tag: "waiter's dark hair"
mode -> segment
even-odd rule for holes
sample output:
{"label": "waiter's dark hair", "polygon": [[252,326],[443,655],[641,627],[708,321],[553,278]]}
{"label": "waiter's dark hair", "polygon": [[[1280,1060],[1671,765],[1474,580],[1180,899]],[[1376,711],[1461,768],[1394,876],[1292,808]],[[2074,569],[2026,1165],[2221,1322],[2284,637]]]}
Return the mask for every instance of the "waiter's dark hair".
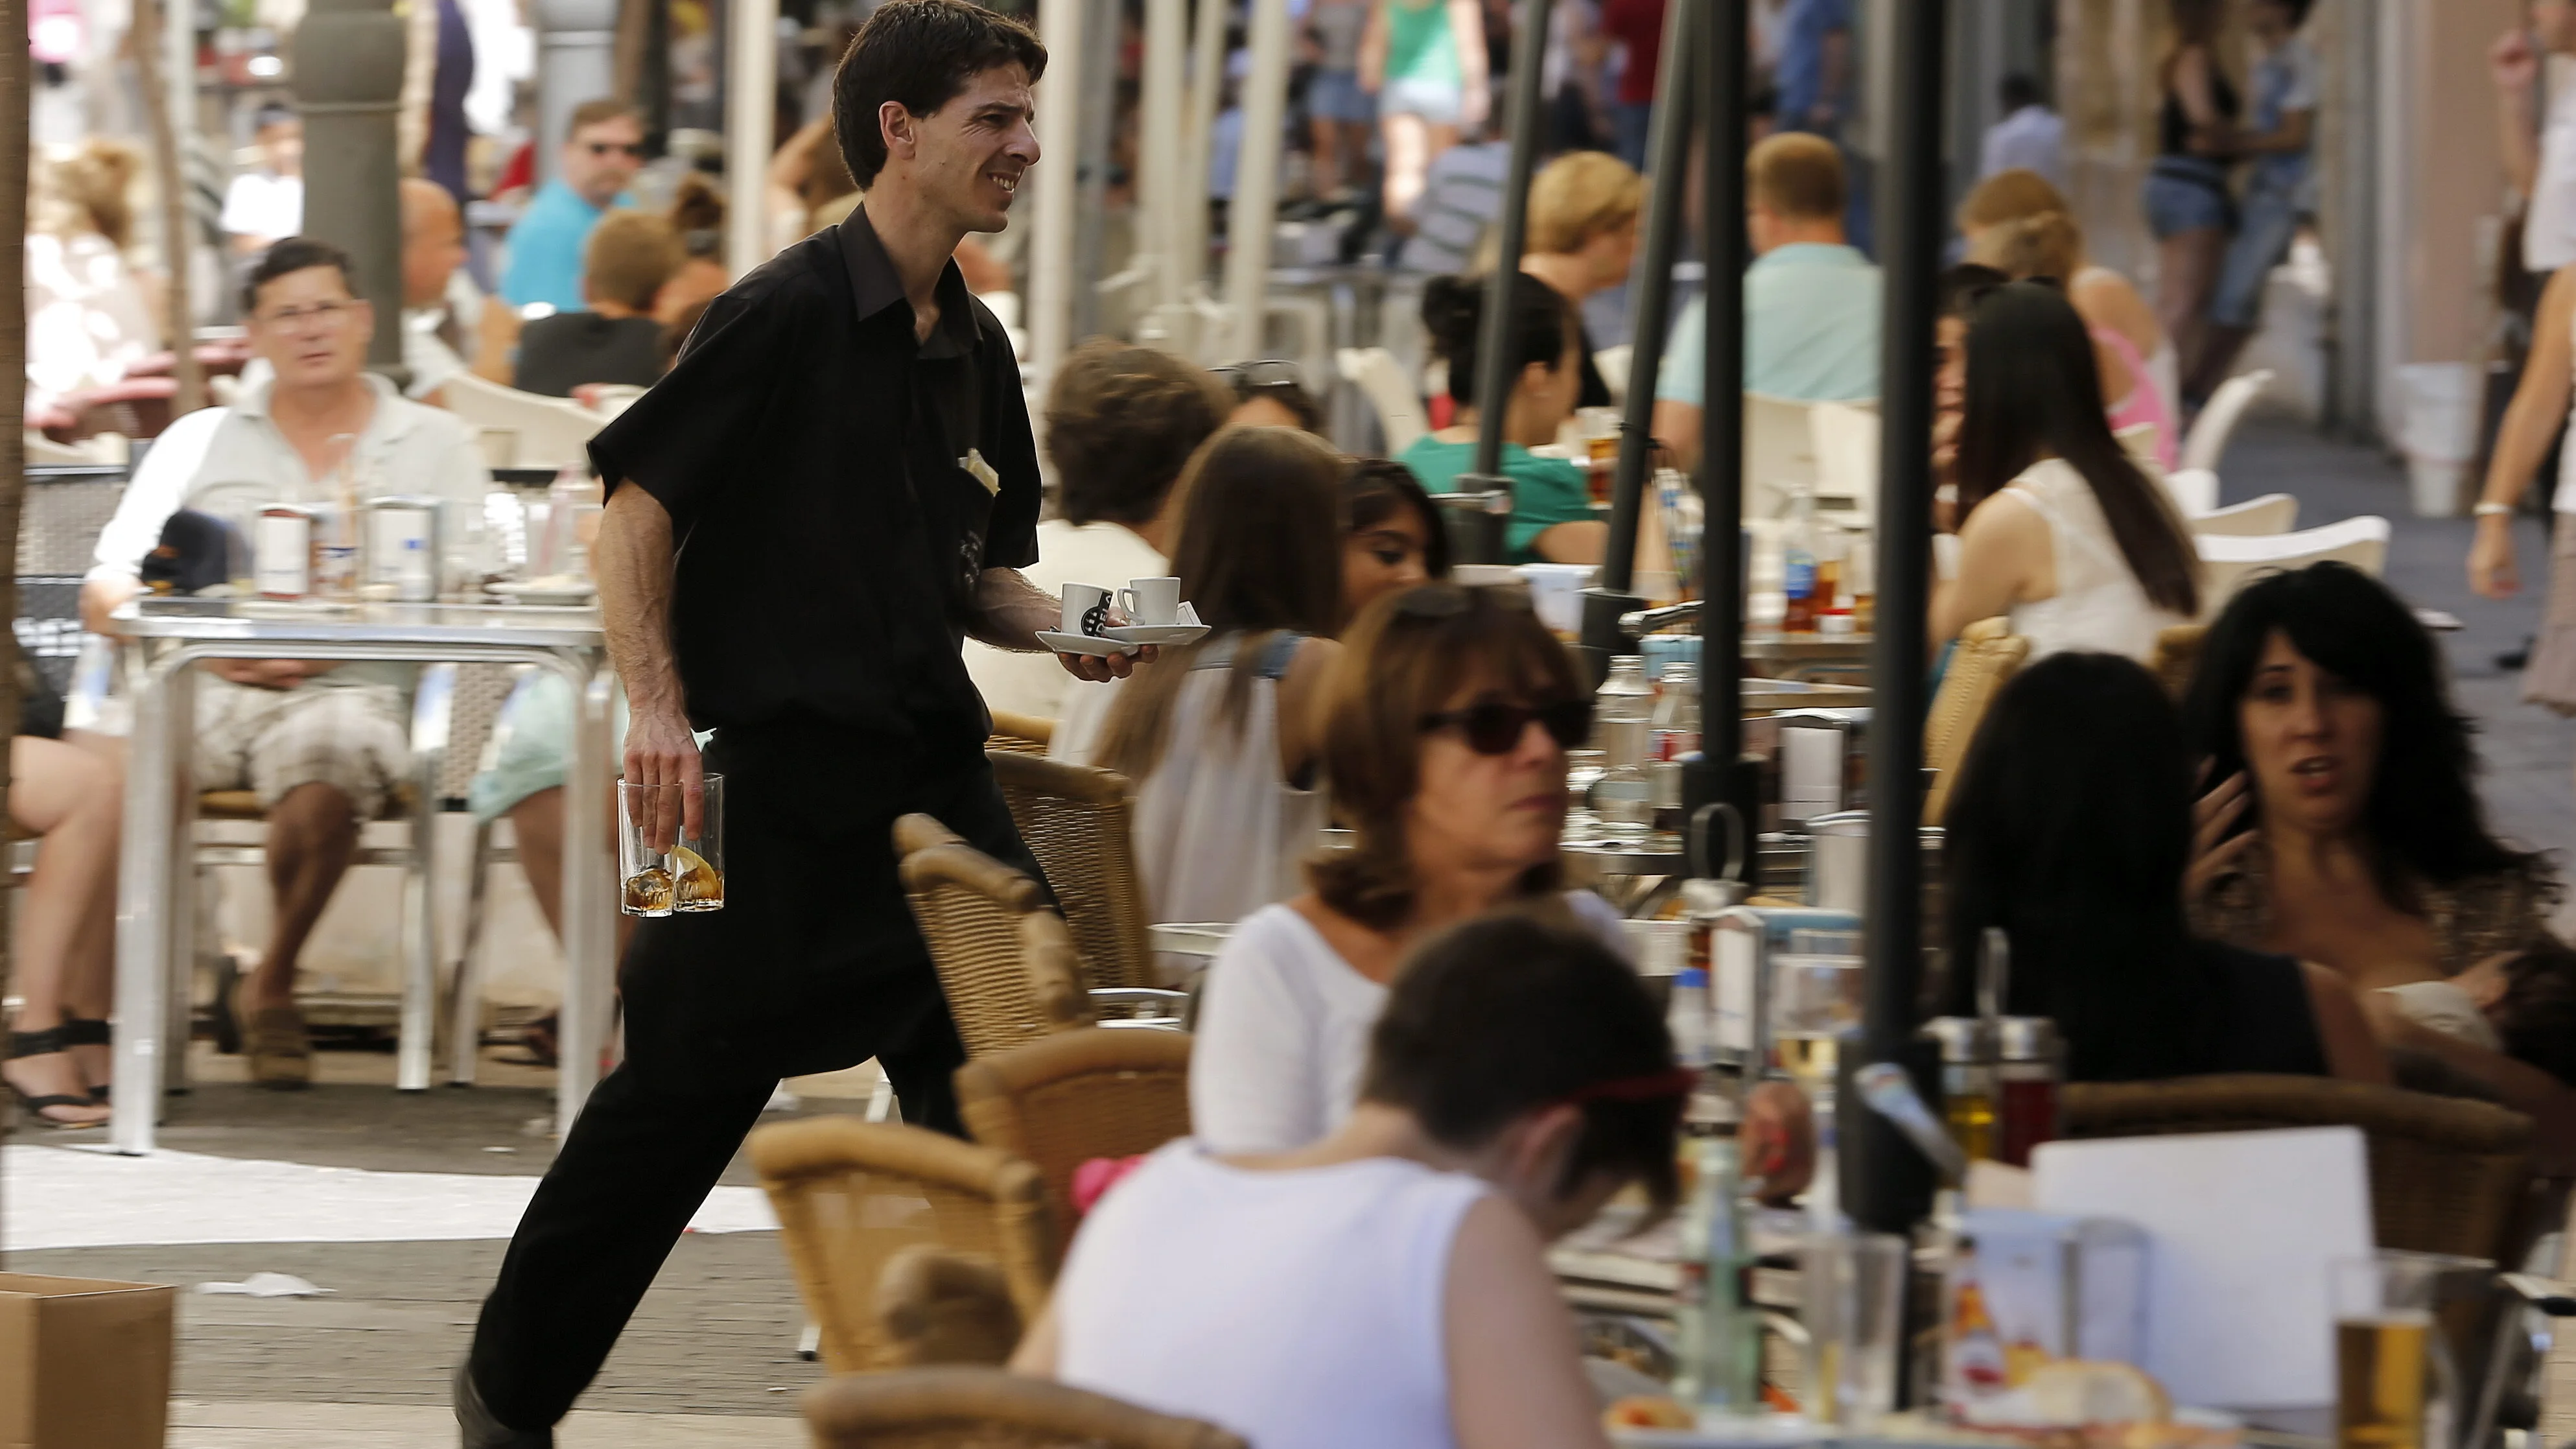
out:
{"label": "waiter's dark hair", "polygon": [[1042,77],[1048,53],[1033,31],[1021,22],[962,0],[888,0],[862,24],[842,57],[833,85],[833,122],[842,157],[861,190],[872,186],[888,158],[878,113],[886,101],[899,103],[914,116],[930,115],[962,93],[976,74],[1007,65],[1023,66],[1033,84]]}
{"label": "waiter's dark hair", "polygon": [[1674,1138],[1688,1094],[1656,1080],[1674,1071],[1673,1047],[1661,1013],[1634,969],[1553,903],[1507,910],[1451,928],[1423,945],[1401,966],[1372,1035],[1360,1099],[1412,1113],[1430,1138],[1456,1150],[1483,1148],[1520,1117],[1564,1104],[1579,1108],[1584,1123],[1556,1187],[1560,1197],[1579,1191],[1598,1173],[1641,1184],[1657,1209],[1669,1208],[1678,1194]]}
{"label": "waiter's dark hair", "polygon": [[244,314],[256,314],[260,290],[265,284],[292,273],[316,267],[336,267],[352,297],[359,295],[358,277],[349,254],[332,244],[309,237],[293,236],[280,239],[264,252],[243,280],[240,298]]}

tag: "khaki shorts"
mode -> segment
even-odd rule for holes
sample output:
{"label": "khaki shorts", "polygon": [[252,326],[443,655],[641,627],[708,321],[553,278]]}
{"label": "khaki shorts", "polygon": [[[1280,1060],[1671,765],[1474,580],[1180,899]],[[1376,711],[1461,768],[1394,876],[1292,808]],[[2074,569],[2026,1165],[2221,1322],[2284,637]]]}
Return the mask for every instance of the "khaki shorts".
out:
{"label": "khaki shorts", "polygon": [[2524,675],[2524,697],[2527,702],[2542,704],[2562,714],[2576,715],[2576,514],[2554,514],[2547,600],[2542,631]]}
{"label": "khaki shorts", "polygon": [[196,682],[197,736],[192,764],[195,784],[199,790],[249,789],[257,793],[263,808],[273,808],[287,793],[304,784],[324,783],[348,795],[359,820],[376,819],[410,764],[403,700],[398,690],[379,684],[310,684],[283,691],[244,686],[201,672]]}

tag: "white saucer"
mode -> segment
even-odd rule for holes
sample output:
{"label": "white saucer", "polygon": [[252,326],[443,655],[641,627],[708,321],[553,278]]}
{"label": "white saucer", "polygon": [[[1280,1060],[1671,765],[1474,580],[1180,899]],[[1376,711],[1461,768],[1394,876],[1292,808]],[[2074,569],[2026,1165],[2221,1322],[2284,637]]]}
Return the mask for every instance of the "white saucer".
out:
{"label": "white saucer", "polygon": [[1191,623],[1162,625],[1139,625],[1108,628],[1103,631],[1106,637],[1137,646],[1178,646],[1196,642],[1210,633],[1209,625]]}
{"label": "white saucer", "polygon": [[569,581],[560,583],[542,581],[504,582],[488,585],[488,591],[509,601],[538,606],[577,606],[589,604],[596,596],[595,586],[586,581]]}
{"label": "white saucer", "polygon": [[1035,637],[1057,653],[1110,657],[1133,653],[1139,645],[1115,639],[1049,631],[1039,631]]}

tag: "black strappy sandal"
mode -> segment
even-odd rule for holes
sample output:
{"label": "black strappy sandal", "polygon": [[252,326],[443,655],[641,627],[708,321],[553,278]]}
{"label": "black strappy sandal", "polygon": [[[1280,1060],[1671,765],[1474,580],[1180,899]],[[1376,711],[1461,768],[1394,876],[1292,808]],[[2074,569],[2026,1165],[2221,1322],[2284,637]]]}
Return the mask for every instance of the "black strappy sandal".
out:
{"label": "black strappy sandal", "polygon": [[[65,1047],[95,1046],[112,1047],[110,1023],[106,1020],[75,1017],[66,1013],[59,1028],[60,1038]],[[102,1084],[89,1087],[90,1097],[94,1105],[107,1105],[110,1100],[110,1086]]]}
{"label": "black strappy sandal", "polygon": [[[31,1119],[58,1130],[81,1130],[105,1125],[95,1121],[66,1121],[45,1116],[47,1110],[57,1108],[87,1109],[97,1105],[90,1097],[59,1094],[33,1095],[4,1078],[0,1079]],[[68,1044],[61,1027],[46,1030],[10,1032],[6,1060],[63,1054]]]}

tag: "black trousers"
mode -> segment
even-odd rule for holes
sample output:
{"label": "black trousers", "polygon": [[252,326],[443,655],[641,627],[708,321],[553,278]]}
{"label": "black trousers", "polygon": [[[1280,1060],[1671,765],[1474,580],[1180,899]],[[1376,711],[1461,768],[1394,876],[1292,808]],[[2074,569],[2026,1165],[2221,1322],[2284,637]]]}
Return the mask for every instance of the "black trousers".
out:
{"label": "black trousers", "polygon": [[467,1366],[487,1408],[505,1425],[532,1430],[556,1423],[593,1379],[684,1227],[722,1174],[781,1076],[836,1069],[875,1057],[884,1064],[908,1122],[958,1132],[952,1077],[964,1054],[896,874],[890,827],[901,813],[927,812],[988,853],[1038,876],[983,761],[890,760],[813,726],[718,732],[706,766],[725,775],[726,910],[641,922],[621,968],[629,1057],[594,1090],[531,1201],[481,1313]]}

